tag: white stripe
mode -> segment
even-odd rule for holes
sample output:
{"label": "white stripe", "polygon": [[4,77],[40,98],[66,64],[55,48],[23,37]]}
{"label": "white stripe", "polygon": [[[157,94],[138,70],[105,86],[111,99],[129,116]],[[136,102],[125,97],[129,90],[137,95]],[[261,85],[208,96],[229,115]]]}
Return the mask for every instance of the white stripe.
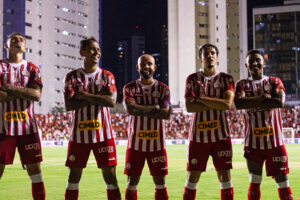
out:
{"label": "white stripe", "polygon": [[[202,135],[203,133],[203,141],[204,143],[208,143],[208,135],[207,131],[203,131]],[[208,111],[204,111],[203,114],[203,122],[205,122],[209,120],[207,117],[208,115],[209,109]]]}
{"label": "white stripe", "polygon": [[[147,129],[148,125],[148,117],[144,116],[143,119],[143,130],[149,130]],[[142,151],[146,152],[144,151],[146,151],[147,140],[143,139],[145,140],[141,140],[142,144]]]}
{"label": "white stripe", "polygon": [[[164,138],[165,131],[164,133],[164,131],[160,129],[160,126],[163,121],[164,120],[157,120],[157,123],[158,129],[161,135],[162,133]],[[161,149],[161,145],[162,147],[160,137],[158,137],[157,142],[157,151],[160,151]],[[162,125],[164,125],[163,123]],[[164,129],[164,126],[163,127]]]}
{"label": "white stripe", "polygon": [[194,127],[192,127],[196,130],[194,130],[196,139],[196,142],[200,143],[200,131],[198,131],[197,126],[199,124],[197,124],[200,120],[200,115],[204,115],[204,112],[206,111],[195,113],[194,117],[195,116],[196,117],[196,121],[193,121],[196,123]]}
{"label": "white stripe", "polygon": [[110,127],[111,129],[110,118],[108,117],[109,115],[109,108],[105,107],[103,107],[104,114],[104,118],[103,122],[105,123],[107,138],[108,139],[112,139],[112,135],[111,131]]}
{"label": "white stripe", "polygon": [[[137,123],[136,130],[133,130],[137,133],[140,128],[141,121],[141,117],[143,116],[138,116],[137,119]],[[136,136],[135,139],[135,145],[134,143],[135,147],[134,148],[135,150],[139,150],[139,140]],[[133,133],[132,135],[134,135]]]}
{"label": "white stripe", "polygon": [[[151,153],[152,152],[154,151],[154,140],[150,140],[149,142],[150,142],[149,148],[151,149],[149,149]],[[156,119],[151,118],[151,130],[156,130],[156,127],[154,127],[154,122]],[[159,134],[162,134],[161,130],[157,129],[159,132]]]}

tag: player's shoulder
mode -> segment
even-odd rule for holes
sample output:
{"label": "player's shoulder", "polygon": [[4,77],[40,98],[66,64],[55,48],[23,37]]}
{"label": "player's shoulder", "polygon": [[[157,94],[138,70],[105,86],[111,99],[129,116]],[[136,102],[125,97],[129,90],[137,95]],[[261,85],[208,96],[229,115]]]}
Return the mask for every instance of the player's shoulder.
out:
{"label": "player's shoulder", "polygon": [[82,71],[82,68],[78,68],[76,69],[75,69],[69,72],[64,76],[66,77],[70,77],[68,78],[73,77],[79,73],[83,72]]}
{"label": "player's shoulder", "polygon": [[281,79],[278,77],[276,77],[270,76],[269,79],[271,82],[275,82],[280,81],[281,83]]}
{"label": "player's shoulder", "polygon": [[187,79],[192,79],[198,76],[196,75],[201,72],[194,72],[196,73],[189,74],[187,77]]}
{"label": "player's shoulder", "polygon": [[236,84],[240,84],[244,83],[249,82],[249,79],[247,78],[243,78],[245,79],[241,79],[237,80]]}
{"label": "player's shoulder", "polygon": [[228,79],[232,79],[233,81],[233,76],[227,73],[223,72],[219,72],[219,76],[224,77]]}
{"label": "player's shoulder", "polygon": [[114,76],[113,73],[105,69],[101,69],[103,74],[103,75],[110,76]]}
{"label": "player's shoulder", "polygon": [[128,83],[127,82],[124,86],[124,88],[127,87],[136,87],[137,85],[137,81],[135,80],[133,81],[132,81]]}
{"label": "player's shoulder", "polygon": [[160,81],[156,80],[158,82],[156,84],[160,87],[165,89],[169,89],[168,85],[167,85],[164,83]]}

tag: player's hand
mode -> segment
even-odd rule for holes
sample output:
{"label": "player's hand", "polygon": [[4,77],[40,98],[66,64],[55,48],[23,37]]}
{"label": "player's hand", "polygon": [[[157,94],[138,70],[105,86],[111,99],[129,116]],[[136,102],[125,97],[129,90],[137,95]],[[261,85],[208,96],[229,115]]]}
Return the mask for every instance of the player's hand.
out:
{"label": "player's hand", "polygon": [[83,91],[78,91],[80,92],[76,92],[74,95],[75,98],[79,100],[85,100],[87,92]]}
{"label": "player's hand", "polygon": [[126,102],[127,102],[127,105],[132,106],[137,103],[135,102],[134,98],[128,98]]}
{"label": "player's hand", "polygon": [[271,99],[272,98],[271,94],[266,93],[262,95],[264,99]]}

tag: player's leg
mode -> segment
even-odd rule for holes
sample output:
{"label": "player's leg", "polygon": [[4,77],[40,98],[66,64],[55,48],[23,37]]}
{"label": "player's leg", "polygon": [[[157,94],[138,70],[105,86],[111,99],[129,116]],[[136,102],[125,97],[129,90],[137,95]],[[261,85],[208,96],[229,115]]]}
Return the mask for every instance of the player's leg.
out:
{"label": "player's leg", "polygon": [[233,185],[231,180],[230,171],[231,170],[220,170],[216,172],[220,183],[221,193],[221,200],[233,200]]}
{"label": "player's leg", "polygon": [[278,192],[279,196],[281,200],[292,200],[293,198],[291,190],[289,184],[289,182],[287,174],[289,173],[288,160],[288,156],[284,144],[283,146],[277,147],[273,149],[269,150],[269,152],[268,156],[266,160],[266,164],[267,176],[271,176],[274,177],[277,184]]}
{"label": "player's leg", "polygon": [[45,191],[44,184],[41,171],[40,165],[39,161],[38,163],[25,164],[26,166],[27,172],[31,181],[32,185],[32,191],[33,199],[36,200],[44,200],[45,198]]}
{"label": "player's leg", "polygon": [[108,200],[120,200],[121,196],[116,176],[116,170],[117,160],[116,149],[114,139],[110,139],[103,142],[93,144],[93,151],[97,164],[98,168],[101,168],[103,177],[106,183],[106,188],[107,196]]}
{"label": "player's leg", "polygon": [[140,178],[144,165],[146,156],[146,152],[136,151],[137,150],[127,148],[125,166],[124,173],[128,176],[126,189],[125,194],[125,200],[137,200],[137,189]]}
{"label": "player's leg", "polygon": [[5,165],[4,164],[0,164],[0,180],[1,180],[5,167]]}
{"label": "player's leg", "polygon": [[109,166],[107,167],[102,167],[102,173],[104,180],[106,183],[107,192],[107,196],[109,200],[121,200],[121,196],[117,180],[116,175],[116,166]]}
{"label": "player's leg", "polygon": [[248,200],[259,200],[261,196],[260,187],[261,181],[262,183],[262,177],[263,161],[259,162],[255,162],[249,159],[247,159],[247,165],[249,173],[249,180],[250,182],[248,190]]}
{"label": "player's leg", "polygon": [[73,142],[70,141],[68,145],[68,151],[66,163],[65,165],[70,168],[69,169],[69,175],[67,184],[65,192],[65,200],[77,200],[79,195],[79,184],[81,177],[83,168],[85,168],[88,160],[91,148],[89,144],[80,144]]}
{"label": "player's leg", "polygon": [[128,174],[127,184],[125,194],[125,200],[137,200],[137,190],[138,184],[140,180],[140,176],[129,176]]}
{"label": "player's leg", "polygon": [[197,189],[197,185],[200,178],[201,173],[205,171],[206,169],[207,163],[210,153],[210,144],[206,144],[193,142],[191,141],[188,148],[188,154],[187,173],[187,177],[183,195],[183,199],[186,200],[195,200],[196,196]]}
{"label": "player's leg", "polygon": [[167,200],[169,199],[166,185],[165,181],[165,177],[168,173],[168,169],[167,158],[166,150],[165,149],[161,151],[149,152],[147,154],[147,162],[150,170],[150,174],[152,175],[154,183],[155,183],[155,200]]}
{"label": "player's leg", "polygon": [[232,150],[231,141],[229,140],[224,140],[226,141],[221,141],[213,143],[212,145],[212,149],[211,153],[213,158],[213,162],[215,167],[220,184],[220,186],[221,200],[233,200],[234,193],[233,190],[233,185],[231,179],[230,173],[230,169],[232,169]]}
{"label": "player's leg", "polygon": [[79,168],[71,167],[73,168],[69,168],[69,173],[68,180],[65,193],[65,200],[76,200],[78,199],[79,191],[79,184],[82,174],[82,172],[83,168]]}
{"label": "player's leg", "polygon": [[187,177],[185,187],[184,189],[183,200],[195,200],[196,196],[197,188],[198,181],[199,183],[200,176],[202,172],[198,170],[194,170],[192,171],[188,171],[187,173]]}
{"label": "player's leg", "polygon": [[40,139],[38,134],[34,134],[30,135],[18,136],[18,140],[17,144],[19,153],[20,155],[21,163],[26,165],[27,172],[31,181],[32,191],[32,195],[34,200],[44,200],[45,198],[45,189],[41,170],[40,163],[42,160],[41,144]]}

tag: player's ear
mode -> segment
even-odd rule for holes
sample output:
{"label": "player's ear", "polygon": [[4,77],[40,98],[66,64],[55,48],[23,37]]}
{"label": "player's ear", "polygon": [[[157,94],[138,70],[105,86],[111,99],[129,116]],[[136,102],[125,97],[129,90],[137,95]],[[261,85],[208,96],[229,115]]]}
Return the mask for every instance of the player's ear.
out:
{"label": "player's ear", "polygon": [[79,52],[82,57],[84,57],[84,51],[81,49]]}
{"label": "player's ear", "polygon": [[137,71],[139,71],[139,66],[137,64],[136,67]]}

